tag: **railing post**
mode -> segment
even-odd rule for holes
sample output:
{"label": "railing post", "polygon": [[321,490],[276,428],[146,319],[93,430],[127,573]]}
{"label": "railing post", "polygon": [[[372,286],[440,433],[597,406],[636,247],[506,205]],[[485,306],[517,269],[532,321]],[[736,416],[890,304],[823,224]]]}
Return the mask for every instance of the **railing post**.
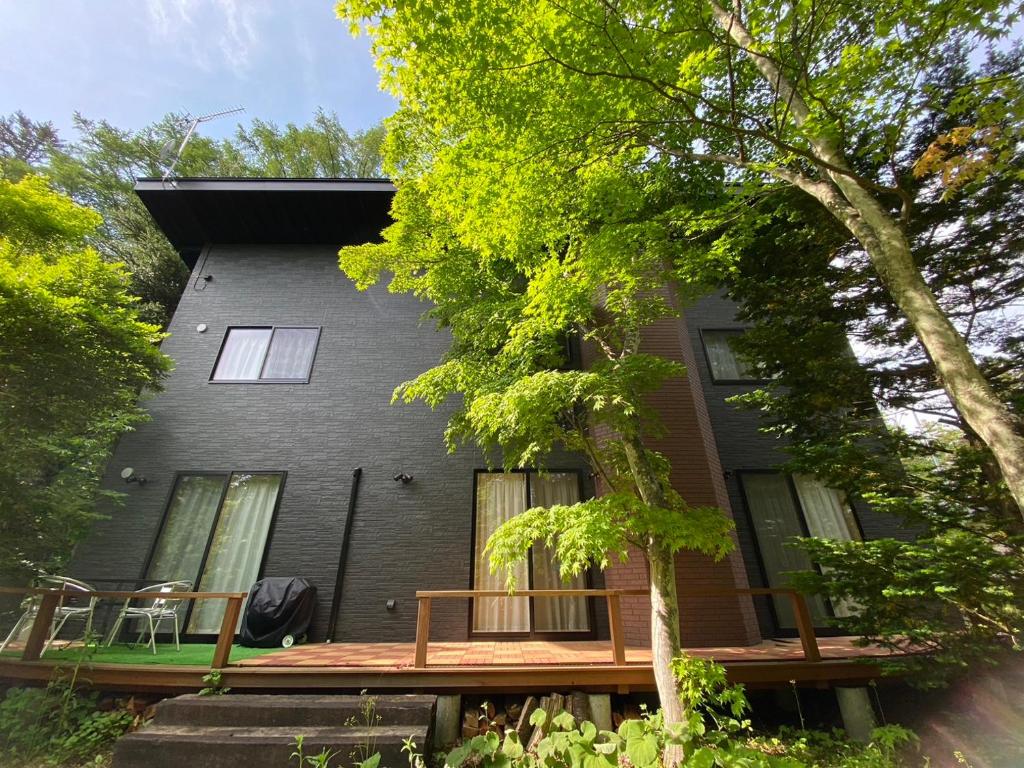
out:
{"label": "railing post", "polygon": [[211,664],[212,668],[219,669],[227,666],[242,605],[242,598],[229,596],[222,621],[213,658]]}
{"label": "railing post", "polygon": [[821,662],[821,657],[814,629],[813,621],[806,601],[803,595],[795,591],[788,592],[792,602],[798,631],[806,662]]}
{"label": "railing post", "polygon": [[429,638],[432,602],[431,597],[418,597],[418,606],[414,662],[414,668],[425,668],[427,661],[427,647]]}
{"label": "railing post", "polygon": [[623,666],[626,662],[624,642],[624,632],[621,613],[620,594],[611,592],[606,595],[608,609],[610,633],[614,665]]}
{"label": "railing post", "polygon": [[45,645],[51,630],[55,611],[59,603],[60,597],[56,592],[47,592],[43,594],[21,658],[25,661],[34,661],[39,660],[44,650]]}

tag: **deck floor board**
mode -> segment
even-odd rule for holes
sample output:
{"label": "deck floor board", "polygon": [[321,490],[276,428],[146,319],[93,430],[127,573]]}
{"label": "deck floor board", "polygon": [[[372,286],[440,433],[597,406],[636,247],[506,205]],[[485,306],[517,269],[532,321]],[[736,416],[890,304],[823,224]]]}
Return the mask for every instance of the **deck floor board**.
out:
{"label": "deck floor board", "polygon": [[[612,664],[611,644],[607,641],[529,641],[509,641],[433,642],[428,646],[427,667],[551,666]],[[239,661],[232,665],[251,667],[353,667],[402,669],[412,667],[415,647],[413,643],[324,643],[299,646]],[[785,661],[799,661],[804,657],[799,639],[769,639],[757,645],[685,649],[688,654],[725,663]],[[850,637],[826,637],[817,639],[823,660],[835,660],[889,655],[888,649],[875,646],[861,647]],[[626,647],[626,664],[647,665],[651,663],[650,647]]]}

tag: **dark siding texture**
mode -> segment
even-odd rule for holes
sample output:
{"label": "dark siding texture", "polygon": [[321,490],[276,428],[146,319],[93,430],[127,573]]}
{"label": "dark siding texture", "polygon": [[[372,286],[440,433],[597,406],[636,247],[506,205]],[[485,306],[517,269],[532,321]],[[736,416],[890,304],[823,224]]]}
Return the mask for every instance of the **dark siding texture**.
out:
{"label": "dark siding texture", "polygon": [[[751,586],[764,586],[757,550],[740,490],[738,471],[773,469],[787,460],[783,442],[774,436],[758,432],[762,421],[758,413],[727,404],[727,399],[755,388],[755,384],[713,384],[700,336],[700,329],[743,328],[736,318],[737,304],[717,293],[702,298],[687,307],[684,312],[691,344],[694,351],[696,369],[691,369],[691,376],[699,375],[713,428],[742,552]],[[874,511],[862,503],[856,503],[855,510],[865,537],[873,538],[906,536],[897,519]],[[762,633],[767,636],[774,633],[773,623],[765,598],[755,600]]]}
{"label": "dark siding texture", "polygon": [[[318,587],[318,604],[310,639],[325,639],[354,468],[364,469],[352,529],[336,639],[340,641],[410,641],[414,639],[417,589],[464,589],[469,587],[473,469],[485,464],[470,447],[448,456],[442,441],[448,411],[432,412],[423,405],[390,405],[393,388],[439,362],[449,339],[421,317],[426,307],[411,297],[391,295],[381,285],[361,294],[339,270],[334,248],[215,246],[201,257],[175,314],[163,349],[177,364],[162,393],[144,399],[152,419],[122,439],[107,470],[107,485],[128,494],[123,505],[111,508],[76,552],[73,572],[83,578],[136,579],[142,576],[177,472],[279,469],[288,473],[265,562],[264,576],[302,576]],[[323,326],[309,384],[213,384],[209,380],[226,328],[241,325]],[[465,601],[435,601],[433,639],[467,639],[468,611]],[[125,485],[118,473],[128,465],[149,481],[143,486]],[[584,466],[578,459],[562,457],[551,465]],[[406,486],[392,479],[403,471],[416,479]],[[397,601],[394,612],[384,607],[391,597]]]}

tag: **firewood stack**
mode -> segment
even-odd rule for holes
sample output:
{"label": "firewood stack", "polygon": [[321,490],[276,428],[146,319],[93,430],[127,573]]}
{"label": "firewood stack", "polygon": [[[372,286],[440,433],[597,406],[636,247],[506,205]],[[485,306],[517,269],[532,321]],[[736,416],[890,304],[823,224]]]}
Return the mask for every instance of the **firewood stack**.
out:
{"label": "firewood stack", "polygon": [[[517,732],[520,742],[530,749],[534,748],[547,732],[554,717],[564,711],[569,712],[578,723],[593,719],[587,694],[580,691],[574,691],[567,694],[553,692],[547,695],[519,697],[513,695],[499,696],[484,700],[475,700],[469,696],[464,698],[462,735],[465,739],[495,731],[502,739],[506,733],[513,730]],[[618,727],[623,720],[639,718],[641,713],[637,704],[625,699],[612,713],[614,727]],[[544,726],[534,726],[529,722],[536,709],[542,709],[547,715]]]}

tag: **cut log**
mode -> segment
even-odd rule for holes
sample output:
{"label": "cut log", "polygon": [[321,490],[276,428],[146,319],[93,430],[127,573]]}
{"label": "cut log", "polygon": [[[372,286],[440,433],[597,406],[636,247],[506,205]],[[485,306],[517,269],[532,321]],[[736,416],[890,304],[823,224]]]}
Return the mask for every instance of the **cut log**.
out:
{"label": "cut log", "polygon": [[515,728],[521,744],[527,744],[532,726],[530,726],[529,721],[532,714],[538,707],[538,702],[536,698],[532,696],[528,696],[521,709]]}
{"label": "cut log", "polygon": [[544,710],[546,716],[544,724],[535,728],[527,746],[527,750],[533,750],[544,736],[548,733],[553,718],[564,710],[565,701],[563,696],[553,692],[550,696],[541,698],[539,708]]}
{"label": "cut log", "polygon": [[593,720],[590,708],[589,698],[586,694],[580,691],[573,691],[568,698],[567,703],[567,709],[576,721],[577,725],[585,721],[591,721]]}
{"label": "cut log", "polygon": [[480,734],[478,716],[473,712],[466,712],[463,719],[462,730],[463,737],[470,738]]}

